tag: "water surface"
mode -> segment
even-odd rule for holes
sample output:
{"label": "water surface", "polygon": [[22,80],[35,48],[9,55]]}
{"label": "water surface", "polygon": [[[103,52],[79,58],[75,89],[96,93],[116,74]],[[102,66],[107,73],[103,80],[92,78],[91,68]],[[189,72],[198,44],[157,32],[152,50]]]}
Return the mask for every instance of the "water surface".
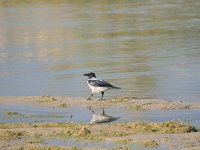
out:
{"label": "water surface", "polygon": [[[1,106],[0,104],[0,122],[72,122],[85,123],[89,123],[92,118],[92,113],[87,108],[83,107],[75,107],[57,108],[53,108],[41,106],[34,106],[6,104],[2,104]],[[183,122],[190,123],[197,128],[199,128],[200,126],[200,110],[194,109],[188,109],[166,110],[140,110],[142,111],[127,109],[126,107],[122,106],[116,107],[117,106],[113,107],[105,108],[105,113],[114,117],[120,117],[116,122],[124,123],[125,122],[142,122],[140,121],[149,122],[161,122],[174,120]],[[19,117],[15,116],[10,116],[6,115],[6,112],[16,112],[21,115],[24,115]],[[103,110],[99,109],[94,109],[97,114],[101,114]]]}
{"label": "water surface", "polygon": [[85,82],[86,78],[81,75],[90,71],[96,72],[98,77],[107,80],[117,86],[121,86],[123,90],[117,91],[110,91],[104,95],[108,97],[123,96],[154,96],[160,98],[167,98],[198,101],[200,94],[200,11],[200,4],[199,0],[185,1],[187,0],[165,0],[167,1],[147,0],[141,1],[137,0],[129,1],[99,1],[93,2],[85,0],[80,2],[66,1],[61,0],[57,1],[54,0],[41,2],[37,0],[33,1],[29,1],[17,0],[11,1],[1,0],[0,6],[0,95],[43,95],[47,94],[52,95],[89,96],[90,92]]}
{"label": "water surface", "polygon": [[81,139],[72,139],[64,138],[66,139],[56,138],[52,138],[43,141],[45,145],[58,146],[63,146],[72,147],[74,146],[80,148],[85,147],[83,148],[87,148],[108,149],[129,149],[146,150],[167,150],[167,147],[164,145],[159,146],[151,148],[143,148],[145,147],[138,144],[120,144],[110,141],[96,141],[98,142],[93,141],[89,141]]}

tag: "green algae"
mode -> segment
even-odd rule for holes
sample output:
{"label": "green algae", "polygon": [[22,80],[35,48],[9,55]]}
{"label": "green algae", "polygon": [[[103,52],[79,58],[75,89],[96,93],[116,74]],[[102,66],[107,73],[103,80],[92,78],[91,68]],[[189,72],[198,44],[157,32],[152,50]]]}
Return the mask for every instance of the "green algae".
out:
{"label": "green algae", "polygon": [[5,112],[4,114],[8,116],[18,115],[18,113],[16,112]]}
{"label": "green algae", "polygon": [[56,107],[63,108],[69,108],[71,106],[69,104],[63,103],[59,105]]}
{"label": "green algae", "polygon": [[0,138],[0,139],[4,141],[8,141],[13,140],[20,139],[28,134],[26,133],[28,132],[22,131],[17,131],[19,130],[12,131],[6,130],[2,132],[1,131]]}
{"label": "green algae", "polygon": [[133,97],[121,97],[119,98],[115,98],[107,100],[112,103],[118,103],[127,102],[133,99]]}
{"label": "green algae", "polygon": [[146,148],[153,148],[158,146],[159,145],[156,141],[152,140],[142,140],[141,142],[137,143],[139,145]]}
{"label": "green algae", "polygon": [[83,139],[94,140],[94,141],[103,140],[108,137],[122,137],[128,135],[142,133],[180,133],[197,132],[196,128],[189,124],[186,124],[174,121],[171,121],[167,122],[160,123],[144,122],[139,122],[133,123],[135,122],[127,123],[121,123],[113,124],[108,127],[106,125],[96,126],[96,128],[92,126],[83,126],[79,127],[71,128],[66,132],[59,133],[59,136],[70,136],[79,138]]}
{"label": "green algae", "polygon": [[[197,129],[189,123],[185,123],[177,121],[168,121],[166,122],[161,122],[157,123],[153,122],[137,122],[119,123],[115,123],[107,125],[108,124],[96,125],[90,125],[82,123],[67,123],[63,122],[47,123],[44,122],[40,123],[0,123],[0,129],[7,129],[28,128],[63,128],[63,132],[68,130],[72,132],[73,134],[78,136],[82,135],[86,136],[92,134],[97,134],[103,136],[122,136],[130,134],[143,133],[154,133],[152,132],[161,133],[180,133],[197,132]],[[86,133],[88,134],[83,134],[82,132]],[[90,130],[91,132],[88,131]]]}
{"label": "green algae", "polygon": [[117,144],[121,144],[126,145],[131,143],[131,140],[129,139],[119,139],[121,140],[116,140],[115,143]]}
{"label": "green algae", "polygon": [[149,140],[144,139],[146,140],[133,141],[132,139],[127,138],[125,139],[116,140],[115,143],[119,145],[127,145],[125,146],[131,145],[135,145],[146,148],[153,148],[159,146],[159,145],[156,141],[148,139]]}
{"label": "green algae", "polygon": [[168,121],[170,122],[165,122],[160,124],[160,132],[163,133],[183,133],[196,132],[198,131],[196,127],[195,129],[195,127],[190,124],[192,123],[187,123],[172,121]]}
{"label": "green algae", "polygon": [[[22,138],[26,140],[20,148],[29,149],[25,146],[31,145],[35,147],[30,149],[37,149],[37,144],[41,144],[43,140],[51,138],[62,138],[66,139],[77,138],[77,140],[86,140],[89,142],[104,141],[108,138],[122,138],[122,140],[115,140],[116,144],[121,144],[125,145],[134,144],[149,148],[158,146],[157,141],[145,140],[134,143],[134,141],[127,139],[127,135],[135,134],[139,134],[144,133],[142,134],[155,133],[180,133],[197,132],[196,128],[189,124],[176,121],[170,121],[166,122],[157,123],[151,122],[139,122],[117,123],[109,124],[91,125],[80,123],[67,123],[63,122],[47,123],[44,122],[40,123],[0,123],[0,138],[4,140],[13,140]],[[40,150],[48,148],[46,147],[39,147]],[[55,148],[50,146],[49,149]]]}
{"label": "green algae", "polygon": [[132,122],[126,123],[116,124],[116,126],[120,126],[124,128],[128,131],[132,133],[132,134],[143,133],[176,133],[182,133],[197,132],[197,129],[193,126],[191,124],[175,121],[169,121],[165,122],[158,123],[150,122]]}
{"label": "green algae", "polygon": [[[153,133],[180,133],[197,132],[196,128],[189,124],[179,122],[175,121],[169,121],[167,122],[156,123],[152,122],[136,122],[120,123],[108,124],[94,125],[90,125],[79,123],[66,123],[62,122],[58,123],[20,123],[0,123],[0,130],[1,135],[7,135],[5,136],[1,136],[0,138],[7,137],[5,140],[17,139],[25,136],[29,140],[24,144],[34,144],[40,142],[40,140],[51,138],[76,138],[82,140],[87,140],[91,142],[94,141],[102,141],[107,138],[118,137],[124,137],[128,135],[135,134],[139,134],[144,133],[142,134]],[[152,146],[157,144],[151,141],[147,141],[142,144],[146,147]],[[131,141],[125,140],[120,142],[127,143]]]}
{"label": "green algae", "polygon": [[42,96],[42,98],[38,100],[35,101],[38,102],[53,102],[57,100],[53,97],[51,96]]}
{"label": "green algae", "polygon": [[20,114],[17,112],[4,112],[4,116],[7,117],[23,117],[25,115]]}
{"label": "green algae", "polygon": [[63,118],[66,116],[52,115],[37,115],[25,114],[21,114],[17,112],[4,112],[4,117],[13,118]]}
{"label": "green algae", "polygon": [[125,107],[131,110],[143,110],[141,105],[139,104],[129,104],[129,105]]}
{"label": "green algae", "polygon": [[29,144],[31,145],[27,145],[18,147],[15,147],[11,150],[79,150],[80,148],[73,146],[75,147],[68,147],[54,146],[41,146],[35,145]]}

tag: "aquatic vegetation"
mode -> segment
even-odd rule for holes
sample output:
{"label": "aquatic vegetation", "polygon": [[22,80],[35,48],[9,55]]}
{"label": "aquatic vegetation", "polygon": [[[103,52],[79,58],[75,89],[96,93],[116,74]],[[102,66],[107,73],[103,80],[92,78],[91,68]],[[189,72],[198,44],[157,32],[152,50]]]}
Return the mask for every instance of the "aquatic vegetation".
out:
{"label": "aquatic vegetation", "polygon": [[33,137],[37,139],[41,138],[42,136],[42,134],[40,133],[37,133],[33,134]]}
{"label": "aquatic vegetation", "polygon": [[27,135],[27,132],[23,131],[17,131],[19,130],[14,131],[6,130],[5,131],[1,131],[0,134],[0,139],[3,140],[8,141],[16,139],[21,139],[22,137]]}
{"label": "aquatic vegetation", "polygon": [[26,144],[30,144],[41,143],[42,142],[41,139],[33,139],[29,140],[23,143]]}
{"label": "aquatic vegetation", "polygon": [[146,148],[150,148],[157,147],[159,145],[156,141],[152,140],[143,140],[137,144],[139,144],[139,145]]}
{"label": "aquatic vegetation", "polygon": [[57,100],[53,97],[51,96],[50,96],[42,96],[41,99],[35,101],[38,102],[52,102]]}
{"label": "aquatic vegetation", "polygon": [[126,106],[128,109],[135,110],[143,110],[141,105],[140,104],[136,104],[134,103],[132,104],[128,104],[130,105]]}
{"label": "aquatic vegetation", "polygon": [[172,121],[168,121],[170,122],[165,122],[160,124],[160,132],[163,133],[184,133],[193,132],[197,132],[197,129],[193,126],[191,124],[180,122]]}
{"label": "aquatic vegetation", "polygon": [[5,112],[4,114],[9,116],[12,115],[10,116],[14,115],[18,115],[18,113],[16,112]]}
{"label": "aquatic vegetation", "polygon": [[15,146],[13,149],[14,150],[79,150],[80,148],[73,146],[75,147],[69,147],[55,146],[44,146],[43,144],[43,146],[28,144],[30,145],[21,146],[16,148]]}
{"label": "aquatic vegetation", "polygon": [[112,103],[119,103],[124,102],[128,102],[128,101],[133,99],[133,97],[122,97],[118,98],[115,98],[107,100]]}
{"label": "aquatic vegetation", "polygon": [[131,143],[131,139],[127,138],[126,139],[122,139],[118,140],[115,141],[116,144],[121,144],[126,145]]}
{"label": "aquatic vegetation", "polygon": [[17,112],[4,112],[4,116],[7,117],[23,117],[25,115],[20,114]]}
{"label": "aquatic vegetation", "polygon": [[69,108],[71,106],[69,104],[63,103],[57,106],[61,108],[67,108],[65,107]]}
{"label": "aquatic vegetation", "polygon": [[195,127],[190,124],[180,122],[176,121],[169,121],[167,122],[156,123],[152,122],[132,122],[126,123],[116,124],[116,126],[120,126],[120,127],[124,128],[125,131],[133,134],[140,133],[148,133],[152,132],[159,133],[182,133],[195,132],[198,130]]}
{"label": "aquatic vegetation", "polygon": [[136,122],[122,123],[110,124],[108,128],[108,125],[101,124],[103,125],[99,125],[83,126],[81,128],[79,127],[70,128],[67,132],[60,133],[59,135],[66,136],[70,136],[80,138],[95,140],[102,140],[108,137],[120,137],[132,134],[145,133],[179,133],[196,132],[196,128],[191,125],[187,124],[180,123],[180,122],[171,121],[169,122],[158,123],[146,122]]}
{"label": "aquatic vegetation", "polygon": [[132,145],[133,146],[137,146],[146,148],[150,148],[157,147],[159,145],[156,141],[148,139],[141,140],[141,139],[134,140],[127,138],[122,138],[124,139],[116,140],[115,142],[116,144],[125,145],[129,147]]}
{"label": "aquatic vegetation", "polygon": [[[138,143],[127,139],[127,135],[137,134],[158,133],[181,133],[196,132],[196,128],[189,124],[181,122],[175,121],[170,121],[166,122],[157,123],[153,122],[132,122],[124,123],[102,124],[95,124],[91,125],[79,123],[52,122],[50,123],[45,122],[39,123],[0,123],[0,139],[7,140],[17,139],[24,138],[25,140],[24,145],[20,148],[28,149],[26,146],[30,145],[35,146],[39,143],[42,143],[43,140],[51,138],[65,138],[63,139],[71,138],[75,138],[79,140],[86,140],[89,142],[103,141],[102,142],[108,138],[118,138],[115,143],[126,145],[132,144],[141,145],[144,147],[154,147],[159,144],[155,141],[142,141]],[[44,147],[39,147],[39,149],[43,149],[47,148],[46,146]],[[47,147],[50,149],[53,147]]]}
{"label": "aquatic vegetation", "polygon": [[52,115],[37,115],[25,114],[21,114],[17,112],[4,112],[4,117],[20,118],[62,118],[66,116]]}

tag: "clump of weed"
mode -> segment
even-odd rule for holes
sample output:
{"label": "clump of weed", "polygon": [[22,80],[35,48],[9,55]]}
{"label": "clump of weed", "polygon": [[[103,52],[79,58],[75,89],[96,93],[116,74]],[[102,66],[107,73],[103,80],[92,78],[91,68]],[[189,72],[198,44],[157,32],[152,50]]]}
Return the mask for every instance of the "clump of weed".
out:
{"label": "clump of weed", "polygon": [[128,109],[133,110],[142,110],[142,106],[139,104],[129,104],[127,107]]}
{"label": "clump of weed", "polygon": [[77,136],[86,136],[92,133],[91,132],[91,131],[85,127],[83,127],[79,129],[77,133]]}
{"label": "clump of weed", "polygon": [[139,145],[146,148],[150,148],[157,147],[159,145],[156,141],[152,140],[143,140],[137,144],[139,144]]}
{"label": "clump of weed", "polygon": [[59,105],[58,106],[58,107],[62,108],[71,107],[67,104],[65,103],[63,103]]}
{"label": "clump of weed", "polygon": [[57,100],[53,97],[51,96],[50,96],[42,96],[42,99],[36,101],[39,102],[52,102]]}
{"label": "clump of weed", "polygon": [[51,115],[36,115],[26,114],[22,114],[15,112],[4,112],[4,116],[6,117],[21,118],[62,118],[66,116]]}
{"label": "clump of weed", "polygon": [[[74,138],[78,138],[92,141],[96,141],[103,140],[108,137],[122,137],[127,135],[143,133],[182,133],[193,132],[197,131],[195,127],[194,127],[190,124],[188,124],[176,121],[169,121],[167,122],[156,123],[154,122],[137,122],[119,123],[115,123],[107,125],[108,124],[94,125],[90,125],[78,123],[70,123],[60,122],[44,123],[46,122],[38,123],[0,123],[0,128],[3,129],[0,134],[1,134],[0,138],[3,138],[8,137],[8,139],[12,139],[26,135],[26,133],[22,132],[21,129],[24,128],[29,128],[33,130],[35,135],[31,135],[32,139],[29,140],[48,138],[46,137],[55,137],[68,138],[66,137]],[[45,131],[48,130],[49,132],[44,132],[46,133],[41,132],[37,132],[37,128],[42,129],[40,128],[44,128]],[[4,134],[5,129],[11,129],[13,130],[11,132],[10,130],[5,133]],[[14,128],[15,131],[13,131]]]}
{"label": "clump of weed", "polygon": [[19,113],[15,112],[6,112],[3,114],[8,115],[12,115],[10,116],[14,115],[17,115]]}
{"label": "clump of weed", "polygon": [[15,147],[14,150],[24,150],[28,149],[33,150],[79,150],[80,148],[73,146],[74,147],[69,147],[55,146],[46,146],[42,145],[44,146],[34,145],[24,145],[26,146]]}
{"label": "clump of weed", "polygon": [[7,140],[10,141],[8,140],[20,139],[24,136],[28,134],[24,131],[11,131],[7,130],[5,131],[4,132],[0,134],[0,139],[3,140]]}
{"label": "clump of weed", "polygon": [[23,115],[18,113],[19,112],[4,112],[4,116],[7,117],[23,117]]}
{"label": "clump of weed", "polygon": [[170,122],[165,122],[160,124],[160,132],[165,133],[184,133],[193,132],[197,132],[197,129],[193,126],[191,124],[175,121],[168,121]]}
{"label": "clump of weed", "polygon": [[119,139],[121,140],[116,140],[115,143],[117,144],[121,144],[126,145],[131,143],[131,139]]}
{"label": "clump of weed", "polygon": [[134,98],[130,97],[121,97],[119,98],[114,98],[109,100],[109,102],[116,103],[126,102]]}

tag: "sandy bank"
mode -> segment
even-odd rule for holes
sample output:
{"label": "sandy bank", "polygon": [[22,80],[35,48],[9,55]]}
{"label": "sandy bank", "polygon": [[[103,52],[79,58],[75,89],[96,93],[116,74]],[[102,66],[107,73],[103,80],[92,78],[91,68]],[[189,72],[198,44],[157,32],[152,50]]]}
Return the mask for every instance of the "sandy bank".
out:
{"label": "sandy bank", "polygon": [[[17,123],[12,123],[0,122],[0,149],[4,150],[11,149],[52,149],[56,149],[60,150],[65,149],[85,149],[79,144],[82,143],[86,149],[98,149],[99,145],[103,149],[127,149],[150,148],[181,149],[190,150],[200,149],[200,132],[189,122],[178,122],[170,120],[166,122],[133,122],[121,123],[99,124],[89,125],[85,123],[56,122],[24,123],[25,122]],[[200,103],[194,102],[175,101],[147,98],[125,97],[109,99],[100,101],[94,100],[89,101],[84,98],[78,97],[68,97],[64,96],[62,97],[40,96],[26,96],[18,97],[6,96],[4,97],[0,97],[0,104],[13,104],[26,106],[44,106],[52,108],[58,108],[86,107],[90,106],[95,107],[116,107],[120,106],[127,109],[133,109],[134,111],[159,110],[164,110],[166,111],[176,109],[183,109],[187,110],[192,109],[200,109]],[[7,115],[11,115],[13,118],[18,117],[34,117],[36,116],[23,115],[13,112],[7,112]],[[52,141],[58,141],[53,144]]]}
{"label": "sandy bank", "polygon": [[[63,149],[62,145],[56,147],[47,145],[46,146],[45,141],[49,139],[59,140],[63,140],[63,146],[65,146],[65,143],[71,139],[75,139],[79,142],[87,141],[90,145],[85,144],[84,148],[86,149],[98,149],[100,145],[102,150],[103,149],[107,149],[106,147],[102,147],[100,144],[97,148],[94,144],[98,142],[105,143],[112,143],[116,144],[110,148],[116,148],[129,149],[133,145],[137,147],[150,148],[156,148],[164,145],[169,149],[173,149],[177,148],[182,149],[186,148],[189,149],[196,149],[200,148],[200,133],[195,131],[197,130],[189,124],[185,124],[178,122],[168,121],[170,122],[156,123],[135,122],[125,123],[104,124],[98,125],[99,124],[93,125],[74,123],[0,123],[0,145],[1,149],[52,149],[56,148],[59,149]],[[67,148],[74,149],[83,149],[83,148],[75,145],[78,143],[74,143],[74,147],[66,145]]]}
{"label": "sandy bank", "polygon": [[54,97],[50,96],[1,96],[0,99],[0,103],[5,104],[16,104],[37,105],[42,105],[52,107],[65,107],[72,106],[70,107],[77,106],[81,106],[85,107],[90,106],[102,107],[107,106],[122,105],[126,106],[131,109],[142,109],[140,110],[161,109],[167,110],[174,109],[200,109],[200,103],[196,102],[176,101],[169,100],[155,99],[147,98],[127,97],[123,97],[115,98],[104,100],[98,101],[100,100],[86,100],[86,98],[80,97],[76,97],[58,96]]}

